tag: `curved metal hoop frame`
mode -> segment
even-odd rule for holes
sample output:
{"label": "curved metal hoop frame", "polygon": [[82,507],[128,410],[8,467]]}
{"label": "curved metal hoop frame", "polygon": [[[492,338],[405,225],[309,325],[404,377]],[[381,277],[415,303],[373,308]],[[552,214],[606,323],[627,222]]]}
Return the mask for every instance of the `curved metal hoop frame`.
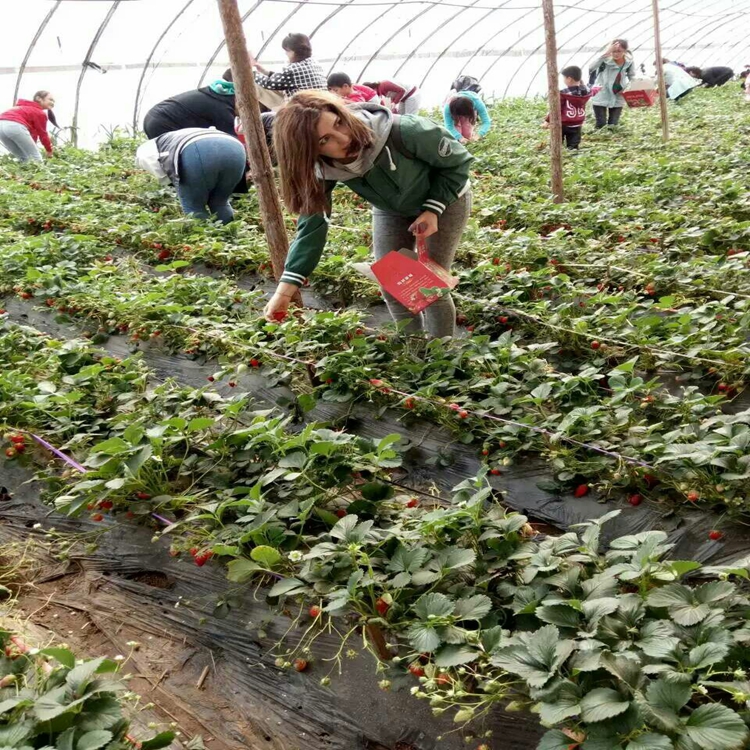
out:
{"label": "curved metal hoop frame", "polygon": [[81,92],[83,81],[89,66],[93,53],[107,26],[120,5],[122,0],[114,0],[105,17],[98,29],[89,47],[82,65],[76,88],[72,126],[72,144],[77,147],[78,139],[78,118]]}

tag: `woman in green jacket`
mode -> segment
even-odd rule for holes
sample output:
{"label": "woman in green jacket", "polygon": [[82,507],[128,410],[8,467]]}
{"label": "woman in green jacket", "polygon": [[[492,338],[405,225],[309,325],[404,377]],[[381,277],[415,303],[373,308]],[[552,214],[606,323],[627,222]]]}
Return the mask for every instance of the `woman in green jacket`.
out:
{"label": "woman in green jacket", "polygon": [[[373,240],[375,259],[380,259],[390,251],[414,247],[417,238],[425,239],[431,259],[449,270],[472,208],[468,169],[473,157],[443,128],[425,118],[406,114],[395,120],[390,110],[373,102],[347,106],[337,98],[322,92],[299,92],[277,112],[274,124],[274,146],[278,161],[282,196],[289,211],[300,215],[297,228],[277,290],[264,310],[269,321],[287,310],[292,296],[316,267],[325,248],[333,187],[340,181],[373,205]],[[455,328],[455,306],[448,294],[415,316],[384,291],[385,302],[395,321],[409,320],[406,331],[425,330],[434,337],[452,336]]]}
{"label": "woman in green jacket", "polygon": [[636,70],[632,55],[628,51],[628,42],[623,39],[617,39],[611,44],[606,53],[595,61],[590,67],[590,80],[594,78],[594,86],[600,89],[595,95],[592,100],[597,129],[601,129],[606,125],[614,126],[618,124],[625,102],[622,92],[627,86],[631,78],[635,78]]}

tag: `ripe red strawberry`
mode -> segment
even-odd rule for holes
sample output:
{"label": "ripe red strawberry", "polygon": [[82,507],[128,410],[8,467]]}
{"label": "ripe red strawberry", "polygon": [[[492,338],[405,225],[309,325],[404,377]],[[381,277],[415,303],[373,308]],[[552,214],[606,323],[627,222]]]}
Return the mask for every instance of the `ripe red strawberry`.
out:
{"label": "ripe red strawberry", "polygon": [[425,675],[425,672],[421,665],[417,662],[413,662],[408,668],[409,672],[416,677],[421,677]]}
{"label": "ripe red strawberry", "polygon": [[375,606],[378,613],[383,618],[387,613],[391,605],[381,597],[376,600]]}
{"label": "ripe red strawberry", "polygon": [[17,453],[24,453],[27,446],[23,443],[17,443],[13,445]]}
{"label": "ripe red strawberry", "polygon": [[465,410],[460,410],[458,413],[459,418],[464,419],[468,418],[469,414],[469,412]]}
{"label": "ripe red strawberry", "polygon": [[492,260],[493,265],[500,265],[501,261],[500,258],[496,257],[495,256]]}
{"label": "ripe red strawberry", "polygon": [[114,504],[111,500],[104,500],[99,503],[99,507],[104,510],[110,510],[113,508]]}
{"label": "ripe red strawberry", "polygon": [[589,484],[581,484],[575,488],[574,493],[574,497],[578,498],[582,497],[588,494],[590,490]]}
{"label": "ripe red strawberry", "polygon": [[499,441],[498,446],[502,449],[506,447],[506,442],[504,441]]}
{"label": "ripe red strawberry", "polygon": [[232,388],[236,387],[237,383],[233,381],[229,381],[228,384],[228,386]]}
{"label": "ripe red strawberry", "polygon": [[213,556],[213,552],[209,551],[205,551],[198,554],[194,557],[195,562],[197,566],[201,567],[207,563]]}
{"label": "ripe red strawberry", "polygon": [[638,494],[633,494],[628,497],[628,503],[634,507],[640,505],[642,501],[642,496]]}
{"label": "ripe red strawberry", "polygon": [[721,539],[723,537],[723,533],[721,531],[715,530],[711,530],[708,535],[709,539],[713,541],[717,541]]}
{"label": "ripe red strawberry", "polygon": [[27,292],[22,292],[19,296],[23,299],[29,300],[28,299],[32,298],[33,295],[31,293]]}
{"label": "ripe red strawberry", "polygon": [[415,497],[411,497],[413,498],[410,498],[406,505],[409,508],[414,508],[418,506],[419,504],[419,500]]}
{"label": "ripe red strawberry", "polygon": [[145,492],[141,491],[136,493],[136,495],[137,499],[142,500],[147,500],[151,498],[151,495]]}
{"label": "ripe red strawberry", "polygon": [[365,333],[364,329],[360,328],[357,328],[355,332],[356,335],[361,336],[365,334]]}
{"label": "ripe red strawberry", "polygon": [[485,456],[489,455],[490,451],[487,449],[483,449],[481,452],[482,455]]}
{"label": "ripe red strawberry", "polygon": [[414,409],[416,404],[413,398],[407,398],[404,403],[404,408],[409,409]]}
{"label": "ripe red strawberry", "polygon": [[687,495],[687,500],[690,502],[697,502],[700,498],[700,494],[696,491],[690,491]]}
{"label": "ripe red strawberry", "polygon": [[655,476],[648,474],[644,474],[643,478],[646,484],[650,488],[652,488],[658,484],[659,484],[659,480]]}
{"label": "ripe red strawberry", "polygon": [[45,304],[49,307],[51,307],[55,305],[56,300],[53,298],[48,298],[45,300]]}
{"label": "ripe red strawberry", "polygon": [[497,468],[494,468],[490,470],[490,474],[496,476],[500,475],[501,474],[501,470]]}
{"label": "ripe red strawberry", "polygon": [[12,447],[10,447],[5,450],[5,455],[9,458],[13,458],[15,457],[17,453],[17,449]]}
{"label": "ripe red strawberry", "polygon": [[207,379],[210,382],[214,382],[215,380],[214,376],[208,376]]}
{"label": "ripe red strawberry", "polygon": [[129,519],[131,519],[135,518],[135,514],[134,512],[129,510],[129,511],[126,512],[126,517]]}
{"label": "ripe red strawberry", "polygon": [[383,381],[379,379],[373,378],[369,381],[372,386],[373,386],[377,388],[382,386],[383,385]]}
{"label": "ripe red strawberry", "polygon": [[475,326],[474,325],[470,325],[466,327],[466,329],[467,331],[472,332],[475,330]]}
{"label": "ripe red strawberry", "polygon": [[158,256],[157,256],[159,260],[165,260],[169,258],[171,254],[169,250],[161,250],[158,254]]}
{"label": "ripe red strawberry", "polygon": [[104,518],[104,516],[100,513],[96,513],[91,516],[91,520],[97,522],[101,522]]}
{"label": "ripe red strawberry", "polygon": [[346,516],[348,512],[344,509],[336,509],[335,514],[338,518],[342,518]]}
{"label": "ripe red strawberry", "polygon": [[500,316],[498,319],[498,321],[502,324],[506,324],[510,321],[509,320],[508,316]]}
{"label": "ripe red strawberry", "polygon": [[599,349],[601,345],[599,341],[592,341],[591,344],[591,348],[595,350],[597,350]]}
{"label": "ripe red strawberry", "polygon": [[720,382],[717,387],[719,392],[726,392],[729,387],[726,383]]}
{"label": "ripe red strawberry", "polygon": [[293,663],[294,669],[298,672],[303,672],[307,670],[309,665],[308,661],[301,658],[297,658]]}
{"label": "ripe red strawberry", "polygon": [[464,325],[468,322],[468,318],[463,314],[458,314],[456,317],[456,324],[459,325]]}
{"label": "ripe red strawberry", "polygon": [[318,618],[322,613],[322,609],[318,606],[314,605],[309,608],[309,615],[314,619]]}
{"label": "ripe red strawberry", "polygon": [[4,309],[0,309],[0,315],[2,315],[6,314],[7,311]]}
{"label": "ripe red strawberry", "polygon": [[15,444],[22,444],[26,441],[24,435],[19,434],[15,434],[10,436],[10,441]]}
{"label": "ripe red strawberry", "polygon": [[191,547],[189,550],[190,555],[194,557],[199,554],[200,550],[196,547]]}

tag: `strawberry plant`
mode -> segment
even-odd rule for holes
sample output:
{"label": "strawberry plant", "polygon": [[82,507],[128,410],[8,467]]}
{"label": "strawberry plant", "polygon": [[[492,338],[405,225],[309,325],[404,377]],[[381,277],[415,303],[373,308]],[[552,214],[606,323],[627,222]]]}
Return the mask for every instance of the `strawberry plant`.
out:
{"label": "strawberry plant", "polygon": [[103,658],[80,660],[66,647],[51,647],[31,650],[16,634],[0,630],[0,672],[3,676],[0,682],[0,739],[6,747],[27,750],[34,748],[103,748],[107,750],[155,750],[169,746],[176,735],[166,730],[150,739],[137,740],[130,735],[130,722],[125,711],[127,685],[124,677],[120,676],[118,662]]}

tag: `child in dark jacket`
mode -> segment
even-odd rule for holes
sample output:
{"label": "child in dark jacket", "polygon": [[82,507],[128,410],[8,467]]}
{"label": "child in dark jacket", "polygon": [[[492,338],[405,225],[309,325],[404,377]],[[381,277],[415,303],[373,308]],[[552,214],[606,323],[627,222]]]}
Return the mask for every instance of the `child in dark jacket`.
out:
{"label": "child in dark jacket", "polygon": [[[565,86],[560,93],[560,99],[562,126],[562,135],[563,141],[569,150],[578,150],[582,135],[582,128],[586,115],[586,105],[592,95],[588,86],[583,83],[581,67],[575,66],[568,66],[561,71]],[[549,127],[549,114],[544,122],[544,127]]]}

